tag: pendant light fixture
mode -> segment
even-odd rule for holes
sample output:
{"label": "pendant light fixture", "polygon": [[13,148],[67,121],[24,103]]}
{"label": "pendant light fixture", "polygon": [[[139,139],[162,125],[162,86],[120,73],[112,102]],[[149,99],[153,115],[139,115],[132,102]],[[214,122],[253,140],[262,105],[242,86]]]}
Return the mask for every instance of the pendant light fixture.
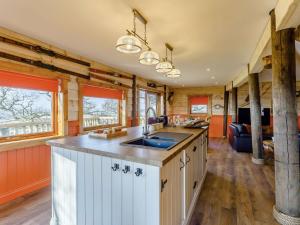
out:
{"label": "pendant light fixture", "polygon": [[[179,78],[181,75],[181,71],[178,69],[176,69],[173,63],[173,48],[171,47],[167,49],[172,49],[170,50],[171,56],[171,63],[172,67],[171,71],[170,71],[166,73],[166,77],[171,78]],[[166,45],[167,47],[167,44]]]}
{"label": "pendant light fixture", "polygon": [[116,49],[120,52],[125,53],[137,53],[141,51],[142,47],[140,40],[134,36],[130,34],[126,35],[125,35],[119,38],[116,45]]}
{"label": "pendant light fixture", "polygon": [[154,65],[158,63],[159,63],[159,56],[156,52],[152,51],[151,50],[151,49],[148,50],[143,52],[140,56],[139,61],[141,64],[148,65]]}
{"label": "pendant light fixture", "polygon": [[165,44],[166,50],[166,57],[162,59],[162,60],[158,65],[157,63],[156,70],[157,72],[162,73],[166,73],[171,71],[173,67],[171,63],[168,60],[168,49],[171,53],[173,50],[173,48],[167,43]]}
{"label": "pendant light fixture", "polygon": [[181,76],[181,72],[178,68],[177,70],[173,65],[173,69],[165,75],[169,78],[179,78]]}
{"label": "pendant light fixture", "polygon": [[[133,30],[131,31],[127,30],[128,35],[123,36],[119,38],[116,45],[116,49],[121,52],[126,53],[137,53],[141,51],[142,49],[142,44],[146,46],[149,50],[145,51],[140,55],[139,60],[140,63],[146,65],[154,65],[158,63],[159,61],[159,56],[156,52],[152,51],[148,44],[147,39],[147,20],[135,9],[133,9]],[[136,17],[143,25],[144,23],[144,38],[137,34],[136,29]]]}

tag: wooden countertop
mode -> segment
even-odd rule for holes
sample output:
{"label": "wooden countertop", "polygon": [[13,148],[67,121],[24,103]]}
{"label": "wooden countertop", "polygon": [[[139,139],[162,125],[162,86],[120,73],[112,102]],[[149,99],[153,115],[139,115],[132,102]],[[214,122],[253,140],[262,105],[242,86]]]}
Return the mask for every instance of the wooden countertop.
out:
{"label": "wooden countertop", "polygon": [[127,136],[120,137],[111,139],[99,139],[91,137],[87,135],[83,135],[75,137],[69,137],[47,141],[47,144],[54,146],[92,154],[122,159],[136,162],[160,167],[167,163],[171,159],[181,151],[188,145],[196,138],[200,136],[206,129],[196,129],[174,128],[169,127],[165,128],[159,130],[159,132],[170,132],[187,133],[191,133],[192,135],[176,146],[168,151],[164,151],[127,146],[120,145],[120,143],[134,139],[142,136],[142,127],[135,127],[133,128],[128,128],[128,132]]}

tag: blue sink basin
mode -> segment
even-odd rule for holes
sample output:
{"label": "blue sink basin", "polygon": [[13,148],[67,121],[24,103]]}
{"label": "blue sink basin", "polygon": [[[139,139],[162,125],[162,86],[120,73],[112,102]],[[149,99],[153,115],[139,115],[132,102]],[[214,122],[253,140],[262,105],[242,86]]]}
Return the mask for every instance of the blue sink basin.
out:
{"label": "blue sink basin", "polygon": [[121,143],[121,145],[131,146],[134,147],[147,148],[159,150],[169,150],[190,136],[192,135],[190,134],[183,133],[167,132],[159,132],[152,135],[151,135],[147,138],[142,137],[140,138]]}
{"label": "blue sink basin", "polygon": [[141,138],[139,139],[128,142],[127,141],[127,145],[145,146],[157,148],[167,149],[177,144],[175,143],[177,142],[172,141],[157,139],[149,139]]}

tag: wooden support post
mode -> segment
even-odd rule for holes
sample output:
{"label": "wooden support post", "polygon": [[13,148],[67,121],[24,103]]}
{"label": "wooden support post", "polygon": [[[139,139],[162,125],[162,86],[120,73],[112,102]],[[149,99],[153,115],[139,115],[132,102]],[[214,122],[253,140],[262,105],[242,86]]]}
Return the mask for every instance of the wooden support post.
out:
{"label": "wooden support post", "polygon": [[253,74],[249,74],[248,78],[249,88],[250,105],[251,123],[251,127],[252,147],[253,153],[252,158],[252,162],[256,164],[264,164],[263,144],[262,143],[262,132],[261,111],[260,93],[259,86],[259,74],[255,73]]}
{"label": "wooden support post", "polygon": [[295,37],[296,41],[300,42],[300,24],[295,32]]}
{"label": "wooden support post", "polygon": [[163,100],[163,115],[166,116],[167,114],[167,87],[168,86],[164,85],[164,89]]}
{"label": "wooden support post", "polygon": [[137,90],[136,75],[133,75],[132,80],[132,116],[131,125],[132,127],[137,126],[137,121],[136,123],[137,119]]}
{"label": "wooden support post", "polygon": [[226,87],[225,85],[224,92],[224,109],[223,124],[223,136],[226,137],[227,137],[227,130],[228,114],[228,109],[229,95],[229,91],[226,91]]}
{"label": "wooden support post", "polygon": [[232,121],[233,123],[237,123],[238,122],[237,117],[238,116],[237,113],[238,115],[237,111],[238,107],[237,98],[237,88],[232,88]]}
{"label": "wooden support post", "polygon": [[273,211],[273,215],[280,224],[300,225],[300,165],[298,133],[297,123],[296,96],[296,72],[295,49],[295,34],[294,29],[287,29],[276,31],[276,20],[274,9],[270,14],[271,15],[272,47],[272,59],[273,65],[272,74],[273,110],[274,126],[275,178],[275,191],[276,204]]}

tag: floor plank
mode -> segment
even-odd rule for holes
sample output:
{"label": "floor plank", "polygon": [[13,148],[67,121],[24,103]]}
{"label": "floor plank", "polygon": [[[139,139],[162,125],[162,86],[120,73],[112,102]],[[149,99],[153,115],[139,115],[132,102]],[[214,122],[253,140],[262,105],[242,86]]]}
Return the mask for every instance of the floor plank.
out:
{"label": "floor plank", "polygon": [[[209,143],[208,166],[208,173],[201,193],[196,206],[190,225],[277,225],[272,216],[272,209],[274,202],[274,168],[272,159],[267,161],[267,165],[260,166],[252,164],[250,155],[233,151],[226,140],[222,139],[211,139]],[[51,197],[50,188],[46,188],[42,190],[18,199],[8,204],[0,206],[0,225],[48,225],[51,217]]]}
{"label": "floor plank", "polygon": [[266,225],[277,225],[278,223],[273,219],[272,210],[275,201],[274,188],[274,167],[272,158],[267,160],[266,165],[254,165],[251,161],[251,155],[246,153],[237,153],[231,148],[226,139],[210,139],[208,159],[208,170],[207,177],[204,183],[203,189],[198,200],[190,225]]}

